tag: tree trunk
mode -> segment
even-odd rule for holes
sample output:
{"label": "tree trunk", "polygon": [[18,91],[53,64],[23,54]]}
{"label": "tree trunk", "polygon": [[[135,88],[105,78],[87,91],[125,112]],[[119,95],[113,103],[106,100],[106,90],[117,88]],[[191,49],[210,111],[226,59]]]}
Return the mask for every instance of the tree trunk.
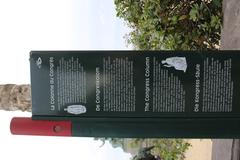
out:
{"label": "tree trunk", "polygon": [[21,85],[11,84],[7,84],[5,85],[0,85],[0,110],[14,111],[16,110],[27,111],[31,111],[31,90],[30,85]]}

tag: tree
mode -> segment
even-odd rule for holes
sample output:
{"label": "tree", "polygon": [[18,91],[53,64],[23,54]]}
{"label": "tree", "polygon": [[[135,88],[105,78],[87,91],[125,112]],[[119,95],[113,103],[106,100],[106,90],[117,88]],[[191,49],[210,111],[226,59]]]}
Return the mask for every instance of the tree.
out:
{"label": "tree", "polygon": [[222,0],[181,0],[183,1],[175,0],[142,0],[138,1],[130,0],[115,0],[117,16],[125,20],[132,30],[127,36],[127,41],[135,47],[135,49],[148,50],[194,50],[219,49],[220,41],[220,36],[223,18],[222,9]]}
{"label": "tree", "polygon": [[30,95],[31,90],[30,85],[21,85],[11,84],[8,84],[4,85],[0,85],[0,108],[1,110],[12,111],[18,110],[25,111],[31,111],[31,93]]}

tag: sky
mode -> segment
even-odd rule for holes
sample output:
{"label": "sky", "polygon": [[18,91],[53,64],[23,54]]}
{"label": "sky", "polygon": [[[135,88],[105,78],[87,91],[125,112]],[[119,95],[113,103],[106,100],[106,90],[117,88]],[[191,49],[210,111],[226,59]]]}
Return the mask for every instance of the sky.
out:
{"label": "sky", "polygon": [[[127,47],[123,36],[130,31],[126,26],[123,21],[116,17],[113,0],[20,0],[0,0],[0,84],[12,83],[17,84],[30,84],[29,53],[32,50],[115,50],[131,49],[131,46]],[[120,148],[114,149],[107,143],[101,148],[101,142],[95,141],[91,138],[69,137],[71,138],[61,137],[50,137],[14,136],[10,134],[9,127],[10,121],[13,116],[17,117],[24,116],[30,117],[31,113],[25,113],[17,111],[13,112],[0,111],[0,151],[1,149],[0,159],[4,158],[9,160],[16,159],[33,160],[52,159],[91,160],[95,159],[102,160],[128,160],[130,155],[123,152]]]}

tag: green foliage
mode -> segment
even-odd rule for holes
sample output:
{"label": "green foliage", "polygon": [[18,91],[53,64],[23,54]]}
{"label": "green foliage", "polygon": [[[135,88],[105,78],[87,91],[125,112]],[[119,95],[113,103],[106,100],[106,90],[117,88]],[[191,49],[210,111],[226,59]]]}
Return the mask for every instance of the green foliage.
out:
{"label": "green foliage", "polygon": [[189,147],[191,145],[182,139],[132,139],[132,141],[130,142],[133,148],[136,147],[138,147],[144,144],[148,146],[155,146],[155,148],[153,150],[153,154],[155,155],[159,155],[165,160],[184,160],[185,156],[184,155],[185,152]]}
{"label": "green foliage", "polygon": [[134,45],[136,49],[148,50],[152,49],[169,50],[192,50],[218,49],[220,42],[220,35],[222,24],[222,0],[185,0],[181,1],[177,0],[141,0],[137,1],[133,0],[115,0],[117,16],[124,19],[133,30],[127,35],[127,42]]}
{"label": "green foliage", "polygon": [[105,141],[109,141],[111,145],[115,148],[117,147],[121,147],[125,152],[129,152],[132,153],[132,151],[136,151],[140,149],[141,147],[154,146],[156,147],[152,150],[152,154],[155,155],[160,155],[162,159],[167,160],[184,160],[185,157],[184,154],[189,147],[190,145],[188,142],[183,139],[153,139],[133,138],[129,138],[125,139],[121,138],[95,138],[95,140],[101,140],[103,143],[104,145]]}

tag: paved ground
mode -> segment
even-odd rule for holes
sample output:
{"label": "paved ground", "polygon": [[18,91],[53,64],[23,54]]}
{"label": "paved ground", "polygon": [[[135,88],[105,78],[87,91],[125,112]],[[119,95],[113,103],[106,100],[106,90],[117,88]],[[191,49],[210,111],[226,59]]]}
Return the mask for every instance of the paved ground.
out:
{"label": "paved ground", "polygon": [[212,160],[212,140],[210,139],[189,139],[188,141],[191,145],[188,150],[187,150],[185,154],[185,159],[183,160]]}
{"label": "paved ground", "polygon": [[240,157],[239,156],[240,151],[239,144],[239,140],[235,139],[215,139],[214,141],[213,139],[212,152],[212,160],[239,160]]}
{"label": "paved ground", "polygon": [[[222,34],[221,39],[221,49],[224,50],[240,50],[240,0],[223,0],[223,5],[224,21]],[[213,139],[212,156],[212,160],[240,160],[240,141],[237,139],[215,139],[214,141]]]}
{"label": "paved ground", "polygon": [[223,0],[223,5],[224,21],[222,34],[221,39],[221,48],[227,50],[229,50],[240,49],[240,0]]}

